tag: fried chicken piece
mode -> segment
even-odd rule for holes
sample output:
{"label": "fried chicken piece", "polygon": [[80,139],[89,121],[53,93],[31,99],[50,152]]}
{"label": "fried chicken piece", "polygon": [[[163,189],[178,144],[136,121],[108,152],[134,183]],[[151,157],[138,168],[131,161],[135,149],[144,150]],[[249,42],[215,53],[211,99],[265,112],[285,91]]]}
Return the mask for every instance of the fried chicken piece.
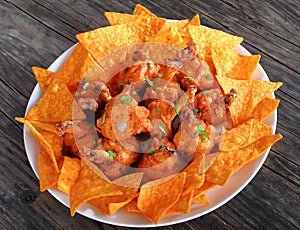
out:
{"label": "fried chicken piece", "polygon": [[151,147],[149,151],[151,151],[149,153],[145,153],[138,165],[139,171],[143,172],[144,174],[143,178],[142,183],[145,183],[149,181],[154,180],[168,176],[173,174],[177,172],[178,169],[176,164],[178,160],[178,156],[175,151],[174,145],[172,143],[168,143],[164,142],[167,144],[161,146],[157,148]]}
{"label": "fried chicken piece", "polygon": [[[216,125],[219,124],[223,123],[226,119],[226,105],[224,101],[224,97],[221,91],[222,90],[215,88],[217,89],[212,89],[207,91],[201,92],[196,95],[195,107],[198,114],[198,118],[205,121],[205,122]],[[228,95],[228,100],[232,101]]]}
{"label": "fried chicken piece", "polygon": [[137,102],[133,98],[127,94],[120,94],[111,102],[106,104],[104,112],[101,118],[97,120],[97,127],[100,129],[101,133],[105,138],[110,139],[115,141],[119,140],[119,141],[127,139],[134,135],[138,134],[142,132],[148,132],[150,129],[150,120],[148,119],[149,113],[148,109],[142,106],[138,106]]}

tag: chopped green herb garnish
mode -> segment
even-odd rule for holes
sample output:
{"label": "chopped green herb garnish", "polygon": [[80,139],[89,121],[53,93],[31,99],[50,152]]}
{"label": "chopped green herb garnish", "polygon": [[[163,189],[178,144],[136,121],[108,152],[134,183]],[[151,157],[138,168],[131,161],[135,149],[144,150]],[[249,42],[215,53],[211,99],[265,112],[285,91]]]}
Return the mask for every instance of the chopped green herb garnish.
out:
{"label": "chopped green herb garnish", "polygon": [[161,78],[164,76],[164,73],[159,73],[158,71],[157,76]]}
{"label": "chopped green herb garnish", "polygon": [[197,129],[196,136],[204,135],[205,137],[209,138],[209,136],[207,132],[206,132],[204,127],[200,124],[199,125]]}
{"label": "chopped green herb garnish", "polygon": [[165,146],[161,141],[160,146],[160,147],[164,147]]}
{"label": "chopped green herb garnish", "polygon": [[122,96],[121,99],[124,104],[128,104],[132,102],[133,100],[133,98],[129,96]]}
{"label": "chopped green herb garnish", "polygon": [[165,135],[166,132],[163,125],[160,124],[159,127],[159,128]]}
{"label": "chopped green herb garnish", "polygon": [[124,86],[125,85],[124,82],[120,82],[119,84],[120,86]]}
{"label": "chopped green herb garnish", "polygon": [[176,106],[174,110],[177,115],[179,114],[179,110]]}
{"label": "chopped green herb garnish", "polygon": [[94,146],[95,145],[97,144],[97,140],[95,138],[93,141]]}
{"label": "chopped green herb garnish", "polygon": [[151,69],[154,69],[154,62],[152,61],[147,62],[149,63]]}
{"label": "chopped green herb garnish", "polygon": [[103,125],[105,122],[106,118],[106,114],[103,114],[102,119],[101,123],[102,122]]}
{"label": "chopped green herb garnish", "polygon": [[154,112],[158,113],[159,111],[159,109],[158,108],[154,108]]}
{"label": "chopped green herb garnish", "polygon": [[85,90],[89,87],[90,83],[88,80],[83,86],[84,91]]}
{"label": "chopped green herb garnish", "polygon": [[155,148],[152,147],[150,150],[150,154],[152,155],[156,152]]}
{"label": "chopped green herb garnish", "polygon": [[151,86],[153,86],[153,81],[149,80],[151,79],[146,78],[145,81]]}
{"label": "chopped green herb garnish", "polygon": [[209,90],[205,90],[201,92],[204,96],[205,95],[209,93]]}
{"label": "chopped green herb garnish", "polygon": [[80,84],[83,84],[85,80],[85,78],[84,76],[80,82]]}
{"label": "chopped green herb garnish", "polygon": [[195,111],[197,113],[201,112],[200,111],[200,109],[196,108]]}
{"label": "chopped green herb garnish", "polygon": [[122,148],[126,149],[126,146],[122,145]]}
{"label": "chopped green herb garnish", "polygon": [[136,90],[133,90],[132,93],[132,95],[138,95]]}
{"label": "chopped green herb garnish", "polygon": [[203,139],[202,140],[203,143],[207,142],[207,138],[205,138]]}
{"label": "chopped green herb garnish", "polygon": [[189,81],[193,81],[193,78],[190,76],[186,76],[183,78],[187,78]]}
{"label": "chopped green herb garnish", "polygon": [[116,153],[114,151],[110,150],[107,151],[107,152],[109,155],[109,157],[114,158],[116,157]]}
{"label": "chopped green herb garnish", "polygon": [[207,74],[203,77],[207,79],[212,79],[213,78],[211,74]]}

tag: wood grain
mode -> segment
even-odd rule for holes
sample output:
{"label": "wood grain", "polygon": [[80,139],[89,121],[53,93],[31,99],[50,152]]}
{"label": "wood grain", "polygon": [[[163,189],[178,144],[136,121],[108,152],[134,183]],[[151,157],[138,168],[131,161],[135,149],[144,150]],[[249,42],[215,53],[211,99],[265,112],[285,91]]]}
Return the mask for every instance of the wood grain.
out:
{"label": "wood grain", "polygon": [[109,11],[132,13],[135,3],[141,3],[159,16],[174,19],[192,18],[196,13],[200,13],[202,24],[244,37],[243,46],[254,54],[258,53],[262,55],[261,64],[271,80],[283,82],[283,86],[276,92],[276,97],[282,101],[278,109],[278,120],[277,131],[285,137],[274,145],[264,165],[257,175],[245,189],[232,200],[213,212],[202,217],[181,224],[160,228],[164,229],[300,229],[300,162],[299,157],[300,141],[300,68],[299,61],[300,45],[299,4],[297,0],[269,0],[263,1],[253,0],[205,0],[201,1],[193,0],[186,1],[172,0],[137,0],[129,1],[65,0],[61,1],[47,0],[2,0],[0,6],[0,114],[0,229],[127,229],[94,221],[78,214],[72,219],[69,214],[69,209],[60,203],[47,192],[39,193],[39,183],[28,162],[23,143],[22,125],[15,121],[14,117],[23,115],[29,98],[36,82],[31,70],[32,66],[48,67],[60,54],[77,42],[75,34],[108,25],[103,13]]}

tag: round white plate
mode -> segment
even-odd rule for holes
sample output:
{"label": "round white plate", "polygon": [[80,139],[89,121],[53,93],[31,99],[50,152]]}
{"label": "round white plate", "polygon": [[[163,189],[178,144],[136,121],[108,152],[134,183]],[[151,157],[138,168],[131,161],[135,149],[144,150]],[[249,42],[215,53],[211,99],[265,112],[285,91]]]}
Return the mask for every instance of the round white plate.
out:
{"label": "round white plate", "polygon": [[[217,187],[211,190],[206,194],[211,203],[208,205],[204,206],[193,204],[189,214],[171,214],[163,217],[157,225],[153,223],[146,218],[139,214],[130,213],[122,209],[112,216],[105,215],[96,210],[92,205],[86,204],[81,205],[77,212],[85,216],[98,221],[114,225],[130,227],[155,227],[176,224],[200,217],[218,208],[230,200],[240,192],[254,177],[262,166],[268,154],[269,150],[268,150],[258,159],[248,164],[230,178],[225,187]],[[31,167],[38,178],[38,166],[37,162],[39,151],[39,144],[33,136],[28,126],[24,124],[24,141],[26,151]],[[62,65],[67,59],[75,48],[76,44],[75,44],[66,51],[52,63],[48,70],[55,72],[57,72]],[[28,103],[26,110],[26,114],[38,101],[42,95],[41,87],[37,84],[33,91]],[[49,189],[48,191],[59,201],[69,208],[69,196],[66,194],[55,189]],[[259,64],[253,75],[253,79],[259,79],[269,81],[268,76]],[[265,122],[273,127],[273,133],[275,133],[277,118],[277,111],[275,111]],[[251,55],[245,48],[239,45],[236,51],[242,54]],[[275,97],[273,93],[272,95],[273,99]]]}

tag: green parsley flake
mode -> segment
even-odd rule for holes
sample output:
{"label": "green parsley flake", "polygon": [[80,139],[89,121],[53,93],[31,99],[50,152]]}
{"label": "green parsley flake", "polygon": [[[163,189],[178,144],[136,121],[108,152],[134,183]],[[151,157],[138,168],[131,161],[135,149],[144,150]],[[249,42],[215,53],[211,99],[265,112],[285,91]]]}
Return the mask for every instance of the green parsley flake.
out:
{"label": "green parsley flake", "polygon": [[121,99],[123,103],[124,104],[128,104],[132,102],[133,100],[133,98],[129,96],[122,96]]}
{"label": "green parsley flake", "polygon": [[213,78],[211,74],[208,74],[203,77],[207,79],[212,79]]}
{"label": "green parsley flake", "polygon": [[85,90],[89,87],[90,83],[88,80],[83,86],[84,91]]}
{"label": "green parsley flake", "polygon": [[109,157],[114,158],[116,157],[116,153],[114,151],[110,150],[107,151],[107,152],[109,155]]}
{"label": "green parsley flake", "polygon": [[153,146],[150,150],[150,154],[153,155],[155,153],[156,153],[155,147],[154,149]]}
{"label": "green parsley flake", "polygon": [[154,69],[154,62],[152,61],[147,62],[149,63],[151,69]]}
{"label": "green parsley flake", "polygon": [[95,145],[97,144],[97,140],[94,139],[93,142],[94,146]]}
{"label": "green parsley flake", "polygon": [[154,112],[158,113],[159,111],[159,109],[158,108],[154,108]]}
{"label": "green parsley flake", "polygon": [[119,82],[121,83],[118,85],[123,86],[125,85],[124,82]]}
{"label": "green parsley flake", "polygon": [[164,76],[164,73],[159,73],[158,71],[157,76],[161,78]]}
{"label": "green parsley flake", "polygon": [[133,90],[132,93],[132,95],[138,95],[136,90]]}
{"label": "green parsley flake", "polygon": [[201,112],[200,111],[200,109],[196,108],[195,111],[197,113]]}
{"label": "green parsley flake", "polygon": [[187,78],[189,81],[193,81],[193,78],[190,76],[186,76],[183,78]]}
{"label": "green parsley flake", "polygon": [[203,139],[202,140],[203,143],[207,142],[207,138],[205,138]]}
{"label": "green parsley flake", "polygon": [[102,124],[104,124],[106,119],[106,114],[103,114],[102,119]]}
{"label": "green parsley flake", "polygon": [[159,128],[165,135],[166,132],[163,125],[160,124],[159,127]]}
{"label": "green parsley flake", "polygon": [[153,86],[153,81],[149,80],[151,79],[146,78],[145,81],[151,86]]}
{"label": "green parsley flake", "polygon": [[207,132],[206,132],[204,127],[200,124],[199,125],[197,129],[196,136],[204,135],[205,137],[209,138],[209,136]]}
{"label": "green parsley flake", "polygon": [[174,110],[177,115],[179,114],[179,110],[176,106]]}
{"label": "green parsley flake", "polygon": [[165,146],[161,141],[160,146],[160,147],[164,147]]}

